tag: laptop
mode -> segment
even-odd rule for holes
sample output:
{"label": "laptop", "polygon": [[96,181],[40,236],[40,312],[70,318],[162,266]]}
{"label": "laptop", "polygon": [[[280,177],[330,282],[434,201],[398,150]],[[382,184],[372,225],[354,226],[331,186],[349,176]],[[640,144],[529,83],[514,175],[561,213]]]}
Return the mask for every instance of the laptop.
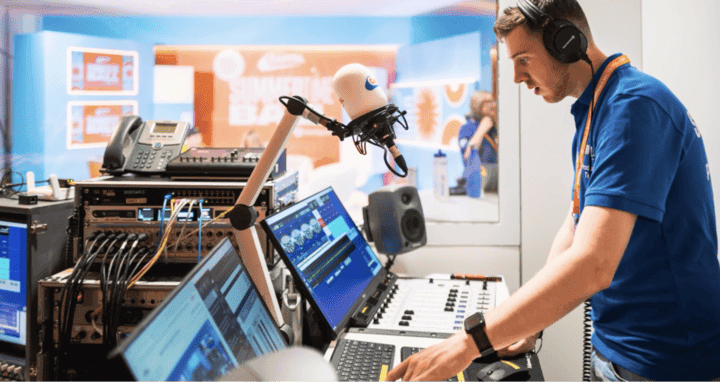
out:
{"label": "laptop", "polygon": [[224,238],[185,278],[181,284],[160,303],[111,354],[111,358],[120,358],[135,380],[216,380],[242,363],[258,356],[286,348],[283,338],[259,293],[228,238]]}
{"label": "laptop", "polygon": [[[451,316],[453,320],[447,330],[425,331],[414,331],[409,322],[415,323],[420,317],[413,318],[413,312],[399,312],[401,330],[373,329],[371,324],[389,308],[387,303],[398,291],[398,283],[404,282],[424,284],[433,283],[433,279],[403,279],[385,269],[349,215],[332,188],[329,187],[273,215],[266,217],[261,224],[294,278],[300,292],[316,311],[322,323],[335,340],[343,335],[326,355],[335,367],[341,380],[384,380],[386,373],[410,354],[450,336],[458,326],[455,321],[458,307],[446,308],[447,290],[442,298],[440,311]],[[457,289],[448,289],[453,296]],[[356,329],[345,332],[350,326]],[[442,283],[434,282],[432,288]],[[464,374],[457,378],[464,379]]]}

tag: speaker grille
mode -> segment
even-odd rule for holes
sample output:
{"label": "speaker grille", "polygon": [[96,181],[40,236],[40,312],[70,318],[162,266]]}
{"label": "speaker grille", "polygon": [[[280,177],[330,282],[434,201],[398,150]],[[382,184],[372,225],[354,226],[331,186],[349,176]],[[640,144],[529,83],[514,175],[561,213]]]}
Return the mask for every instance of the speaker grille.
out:
{"label": "speaker grille", "polygon": [[401,227],[403,234],[409,241],[413,242],[417,242],[421,241],[424,236],[425,232],[424,221],[422,214],[418,210],[414,209],[410,209],[404,213],[401,219]]}

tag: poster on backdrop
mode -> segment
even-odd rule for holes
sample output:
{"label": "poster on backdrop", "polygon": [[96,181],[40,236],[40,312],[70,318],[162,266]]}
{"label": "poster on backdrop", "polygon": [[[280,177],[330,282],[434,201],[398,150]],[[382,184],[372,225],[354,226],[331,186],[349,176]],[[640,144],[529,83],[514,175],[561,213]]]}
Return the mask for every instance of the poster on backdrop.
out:
{"label": "poster on backdrop", "polygon": [[[382,46],[161,46],[155,46],[156,64],[169,65],[190,65],[195,68],[196,80],[196,125],[203,135],[205,144],[216,147],[262,145],[269,141],[286,108],[277,100],[281,96],[300,95],[307,99],[313,108],[330,118],[348,122],[340,103],[332,88],[332,79],[337,70],[348,63],[359,63],[375,69],[384,79],[383,86],[394,79],[396,47]],[[302,162],[311,169],[340,162],[345,155],[340,147],[347,142],[341,142],[323,127],[302,119],[295,129],[286,146],[289,157]],[[356,160],[358,153],[347,160]]]}
{"label": "poster on backdrop", "polygon": [[67,47],[67,94],[72,95],[138,95],[138,52],[107,49],[98,49],[79,47]]}
{"label": "poster on backdrop", "polygon": [[67,103],[67,136],[66,145],[67,149],[104,148],[110,140],[113,133],[116,128],[121,117],[125,116],[138,114],[138,103],[134,100],[128,100],[126,101],[71,101]]}

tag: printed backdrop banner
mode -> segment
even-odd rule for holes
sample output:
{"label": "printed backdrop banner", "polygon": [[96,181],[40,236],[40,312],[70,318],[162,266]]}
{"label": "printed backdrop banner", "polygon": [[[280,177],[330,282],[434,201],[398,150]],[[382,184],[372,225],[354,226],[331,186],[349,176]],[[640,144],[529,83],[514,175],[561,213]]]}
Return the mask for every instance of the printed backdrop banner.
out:
{"label": "printed backdrop banner", "polygon": [[458,135],[460,128],[467,121],[465,116],[469,113],[470,105],[470,96],[480,86],[478,82],[459,83],[455,82],[429,82],[424,84],[418,83],[411,86],[404,86],[400,84],[392,88],[392,100],[400,109],[408,111],[406,117],[409,129],[405,130],[396,126],[397,141],[407,162],[418,169],[418,190],[433,188],[433,164],[434,154],[440,150],[446,154],[448,159],[448,177],[454,187],[455,179],[461,177],[464,168],[458,144]]}
{"label": "printed backdrop banner", "polygon": [[[196,80],[195,120],[206,144],[216,147],[244,147],[266,144],[286,109],[277,99],[281,96],[299,95],[306,98],[314,109],[330,118],[343,121],[342,107],[332,88],[332,79],[337,70],[348,63],[359,63],[372,68],[384,69],[388,74],[388,80],[393,81],[395,69],[395,48],[380,46],[294,46],[288,47],[276,46],[258,47],[238,46],[155,46],[156,64],[169,65],[190,65],[195,68]],[[301,119],[286,147],[288,154],[307,157],[312,161],[313,167],[334,163],[340,160],[339,140],[323,127]]]}
{"label": "printed backdrop banner", "polygon": [[133,115],[137,115],[138,104],[134,99],[130,101],[74,101],[68,102],[67,148],[71,149],[100,147],[104,148],[110,140],[112,134],[116,128],[120,119],[124,116]]}

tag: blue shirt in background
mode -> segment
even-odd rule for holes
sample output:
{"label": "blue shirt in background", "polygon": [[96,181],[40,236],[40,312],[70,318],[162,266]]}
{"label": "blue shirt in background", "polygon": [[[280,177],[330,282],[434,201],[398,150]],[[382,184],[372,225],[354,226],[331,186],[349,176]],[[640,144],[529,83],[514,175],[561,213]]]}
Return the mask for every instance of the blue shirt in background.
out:
{"label": "blue shirt in background", "polygon": [[[629,242],[610,287],[592,296],[592,316],[595,329],[592,340],[593,346],[613,363],[647,378],[666,380],[706,380],[720,377],[720,270],[715,213],[708,161],[700,131],[685,107],[661,82],[627,64],[618,68],[610,78],[596,105],[582,170],[579,208],[589,205],[613,208],[639,215]],[[572,148],[573,166],[578,152],[593,91],[592,82],[572,107],[577,129]],[[613,55],[596,71],[595,83],[609,62],[619,55]]]}

